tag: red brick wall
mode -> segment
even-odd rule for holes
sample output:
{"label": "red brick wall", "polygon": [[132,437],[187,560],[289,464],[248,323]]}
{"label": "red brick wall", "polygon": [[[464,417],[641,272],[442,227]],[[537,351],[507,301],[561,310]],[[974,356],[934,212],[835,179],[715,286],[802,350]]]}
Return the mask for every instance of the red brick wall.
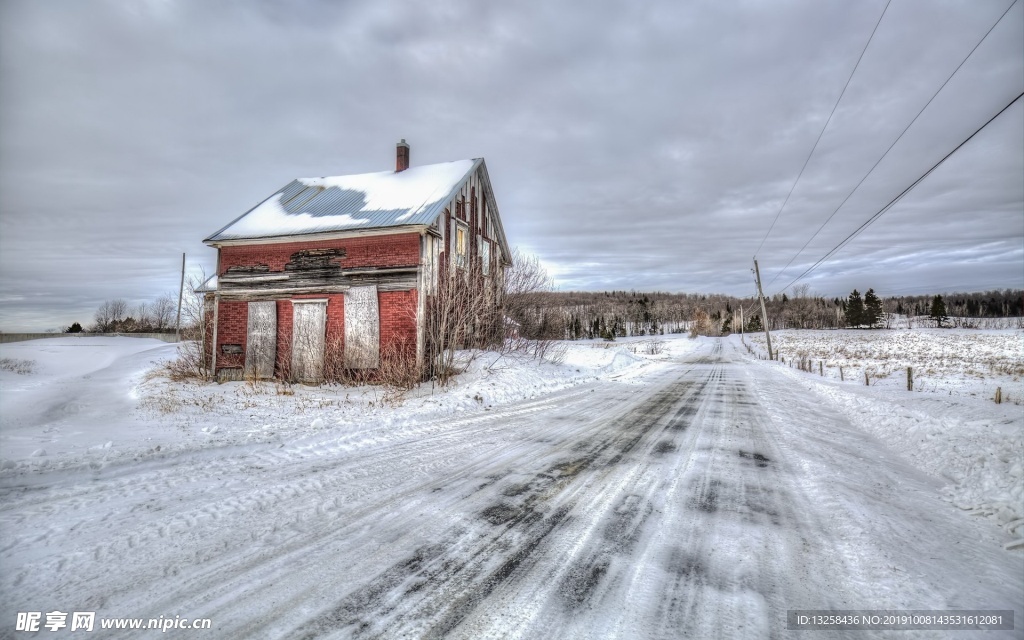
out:
{"label": "red brick wall", "polygon": [[[240,367],[244,366],[244,354],[246,342],[248,315],[247,302],[227,301],[221,300],[218,315],[217,346],[217,370],[223,368]],[[223,344],[241,344],[242,354],[224,354],[222,348]]]}
{"label": "red brick wall", "polygon": [[405,349],[410,357],[415,355],[417,328],[416,322],[417,302],[417,290],[410,291],[382,292],[378,294],[380,310],[380,330],[381,352],[385,354],[390,347]]}
{"label": "red brick wall", "polygon": [[[419,263],[420,237],[417,233],[398,235],[265,245],[252,245],[221,248],[220,262],[222,275],[230,266],[252,266],[265,263],[272,271],[281,271],[295,252],[304,249],[343,248],[347,255],[339,261],[343,269],[372,266],[407,266]],[[293,312],[291,300],[327,298],[327,332],[326,341],[328,353],[343,353],[344,335],[344,294],[300,294],[277,300],[277,376],[287,376],[290,370]],[[393,344],[403,344],[415,354],[417,291],[379,292],[381,352]],[[217,369],[243,366],[248,310],[246,302],[221,301],[217,342]],[[239,344],[243,348],[240,355],[224,355],[220,346],[225,344]]]}
{"label": "red brick wall", "polygon": [[343,269],[366,267],[391,267],[415,265],[419,263],[420,237],[416,232],[392,235],[359,237],[334,240],[308,241],[277,244],[259,244],[221,247],[220,252],[220,275],[225,274],[230,267],[264,264],[272,271],[282,271],[295,252],[305,249],[344,249],[346,255],[339,260]]}

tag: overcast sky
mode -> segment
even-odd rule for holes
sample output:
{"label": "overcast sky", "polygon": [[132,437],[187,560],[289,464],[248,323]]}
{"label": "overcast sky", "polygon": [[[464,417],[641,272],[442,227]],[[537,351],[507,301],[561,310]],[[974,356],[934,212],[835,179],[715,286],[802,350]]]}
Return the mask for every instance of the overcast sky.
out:
{"label": "overcast sky", "polygon": [[[736,2],[368,1],[1,1],[0,9],[0,330],[43,330],[91,320],[98,304],[114,297],[140,302],[177,289],[181,252],[187,252],[190,272],[213,271],[216,253],[200,241],[296,177],[360,173],[394,168],[395,142],[409,140],[413,165],[484,156],[510,243],[538,255],[564,290],[653,290],[751,295],[751,261],[756,251],[768,295],[780,290],[1024,90],[1024,3],[1019,0],[895,147],[801,255],[796,255],[1010,5],[1010,0],[893,0],[806,170],[768,238],[767,234],[886,5],[885,0]],[[872,287],[882,295],[1024,287],[1024,107],[1019,100],[841,252],[806,277],[811,290],[830,297]]]}

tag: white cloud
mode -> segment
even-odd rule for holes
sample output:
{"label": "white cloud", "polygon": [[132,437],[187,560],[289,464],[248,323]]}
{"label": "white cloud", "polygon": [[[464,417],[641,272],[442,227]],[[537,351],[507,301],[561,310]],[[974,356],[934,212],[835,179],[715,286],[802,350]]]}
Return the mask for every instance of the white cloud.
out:
{"label": "white cloud", "polygon": [[[650,2],[569,4],[532,1],[483,7],[456,0],[426,5],[418,2],[163,3],[33,2],[22,0],[0,6],[0,295],[27,297],[0,309],[0,329],[47,327],[70,306],[93,310],[104,298],[151,298],[177,285],[174,265],[183,251],[211,272],[215,254],[200,241],[297,176],[360,173],[389,169],[399,137],[411,141],[413,165],[485,156],[510,241],[536,251],[567,288],[661,289],[749,294],[749,258],[763,239],[885,3],[747,2],[701,4]],[[1024,259],[1013,250],[1024,242],[1024,107],[1017,105],[814,276],[811,288],[828,295],[860,289],[915,291],[1024,286]],[[1006,7],[966,1],[893,3],[817,152],[760,255],[763,270],[772,275],[789,261]],[[1022,89],[1024,21],[1018,4],[879,168],[791,268],[799,274]],[[920,258],[938,247],[949,253],[948,265]],[[904,269],[880,269],[874,255],[907,263]]]}

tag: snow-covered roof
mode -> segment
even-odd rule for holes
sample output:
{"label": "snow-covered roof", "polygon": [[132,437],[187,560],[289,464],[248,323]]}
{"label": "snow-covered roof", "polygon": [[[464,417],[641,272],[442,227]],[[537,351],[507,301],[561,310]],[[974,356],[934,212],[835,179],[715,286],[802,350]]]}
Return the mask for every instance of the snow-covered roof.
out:
{"label": "snow-covered roof", "polygon": [[400,172],[388,171],[355,175],[296,179],[252,209],[206,239],[207,244],[225,240],[250,239],[432,223],[483,160],[475,159],[412,167]]}

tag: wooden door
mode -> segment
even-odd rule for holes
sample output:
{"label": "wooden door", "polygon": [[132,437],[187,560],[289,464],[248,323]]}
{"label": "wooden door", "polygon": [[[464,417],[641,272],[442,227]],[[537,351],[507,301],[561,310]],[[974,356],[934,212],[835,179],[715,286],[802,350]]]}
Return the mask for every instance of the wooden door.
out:
{"label": "wooden door", "polygon": [[244,372],[245,378],[268,379],[273,377],[276,354],[276,343],[277,325],[276,302],[272,301],[248,302],[247,333]]}
{"label": "wooden door", "polygon": [[297,381],[311,383],[320,382],[323,376],[326,324],[326,301],[293,301],[294,314],[293,318],[292,374]]}
{"label": "wooden door", "polygon": [[346,368],[354,369],[379,368],[379,345],[380,339],[378,294],[376,285],[351,287],[345,294],[344,307],[344,355]]}

